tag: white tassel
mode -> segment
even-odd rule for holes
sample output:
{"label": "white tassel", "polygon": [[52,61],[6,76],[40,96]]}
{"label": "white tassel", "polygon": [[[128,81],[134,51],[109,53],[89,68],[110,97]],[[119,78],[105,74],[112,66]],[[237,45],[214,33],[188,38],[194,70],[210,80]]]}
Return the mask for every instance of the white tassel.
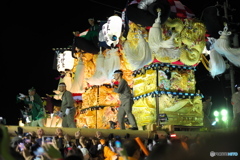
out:
{"label": "white tassel", "polygon": [[159,49],[156,53],[156,57],[160,57],[164,58],[165,57],[169,57],[169,59],[177,61],[178,60],[180,56],[180,52],[179,49],[169,48],[159,48]]}
{"label": "white tassel", "polygon": [[221,74],[225,72],[226,68],[226,66],[225,62],[223,58],[216,50],[212,49],[210,52],[209,67],[210,71],[209,71],[212,77],[214,78],[216,76]]}
{"label": "white tassel", "polygon": [[160,18],[161,12],[158,12],[158,16],[156,20],[155,21],[155,22],[150,29],[149,32],[148,42],[149,46],[153,53],[156,53],[159,48],[159,46],[162,41],[162,35],[161,24],[161,20]]}
{"label": "white tassel", "polygon": [[104,83],[110,83],[112,78],[113,78],[114,71],[120,69],[120,58],[118,54],[118,49],[116,49],[112,48],[111,50],[107,51],[104,63],[104,69],[106,77],[106,82]]}
{"label": "white tassel", "polygon": [[164,41],[162,37],[161,23],[160,14],[161,16],[161,12],[162,11],[158,12],[158,16],[153,25],[150,29],[149,31],[149,35],[148,42],[149,46],[153,53],[154,55],[155,53],[156,57],[168,57],[171,59],[178,60],[180,55],[180,54],[179,50],[175,48],[174,41],[175,36],[176,38],[176,34],[173,34],[169,40]]}
{"label": "white tassel", "polygon": [[231,32],[226,31],[228,30],[227,24],[226,26],[225,24],[224,31],[220,31],[219,34],[221,35],[219,39],[217,39],[217,40],[214,44],[214,49],[219,53],[224,56],[231,62],[236,66],[240,67],[240,49],[238,48],[231,48],[229,44],[230,43],[229,40],[228,36],[231,35]]}
{"label": "white tassel", "polygon": [[115,49],[111,48],[113,49],[107,51],[106,53],[106,57],[100,52],[100,53],[97,58],[96,63],[96,70],[93,76],[88,79],[87,82],[91,85],[101,85],[105,83],[110,83],[114,72],[115,70],[120,69],[120,58],[117,51],[119,49]]}
{"label": "white tassel", "polygon": [[135,50],[132,46],[130,46],[129,42],[127,41],[124,43],[123,48],[127,59],[129,63],[130,65],[131,63],[132,70],[136,70],[139,69],[152,62],[153,59],[150,48],[148,44],[143,37],[142,34],[139,34],[139,39],[138,44]]}
{"label": "white tassel", "polygon": [[87,78],[87,82],[91,85],[102,85],[106,79],[106,77],[104,69],[104,62],[105,58],[103,54],[102,55],[102,50],[100,47],[100,52],[96,60],[96,69],[93,76],[88,79]]}
{"label": "white tassel", "polygon": [[85,67],[82,61],[83,60],[79,60],[78,64],[76,68],[75,75],[73,81],[72,86],[70,90],[73,93],[83,93],[85,91],[84,87],[85,89],[84,78],[84,73]]}

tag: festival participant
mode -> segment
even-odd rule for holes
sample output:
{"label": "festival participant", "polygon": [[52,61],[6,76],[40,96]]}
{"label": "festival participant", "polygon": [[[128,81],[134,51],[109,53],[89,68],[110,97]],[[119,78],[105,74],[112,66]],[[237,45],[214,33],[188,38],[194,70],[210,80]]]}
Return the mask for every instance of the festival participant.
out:
{"label": "festival participant", "polygon": [[205,124],[203,125],[209,129],[210,129],[211,125],[210,119],[210,115],[212,104],[211,98],[212,100],[211,96],[206,96],[204,103],[203,101],[203,106],[204,120],[203,118],[204,122],[203,123]]}
{"label": "festival participant", "polygon": [[87,33],[84,37],[86,39],[93,42],[96,47],[98,47],[97,43],[98,43],[99,26],[100,25],[96,23],[94,19],[95,18],[89,18],[88,21],[90,25],[89,29]]}
{"label": "festival participant", "polygon": [[63,113],[62,120],[62,127],[67,127],[76,128],[76,124],[75,123],[74,118],[76,111],[75,107],[74,106],[74,100],[72,96],[72,94],[71,92],[66,90],[66,84],[64,83],[60,83],[59,86],[59,91],[62,92],[62,96],[61,101],[62,99],[61,106],[61,112]]}
{"label": "festival participant", "polygon": [[231,102],[233,106],[233,123],[235,124],[232,124],[236,127],[237,126],[239,127],[236,129],[240,130],[240,126],[239,128],[240,122],[240,84],[237,84],[236,87],[237,88],[237,92],[235,92],[232,96]]}
{"label": "festival participant", "polygon": [[131,90],[128,84],[125,79],[122,78],[123,74],[124,73],[120,70],[116,70],[114,73],[114,79],[119,82],[118,86],[115,85],[114,88],[114,92],[119,93],[119,97],[121,102],[118,112],[117,118],[120,125],[120,129],[125,129],[124,119],[126,114],[132,127],[130,129],[134,130],[138,130],[138,129],[134,115],[132,113],[132,108],[133,102],[134,104],[132,93],[131,95]]}
{"label": "festival participant", "polygon": [[28,96],[22,96],[21,100],[24,100],[25,104],[28,104],[30,109],[31,109],[30,113],[32,121],[31,124],[31,126],[37,126],[44,127],[45,123],[45,110],[43,104],[43,102],[40,96],[36,93],[36,89],[32,87],[32,88],[28,90]]}
{"label": "festival participant", "polygon": [[[90,25],[89,29],[87,31],[86,35],[81,35],[79,31],[73,32],[74,36],[72,48],[73,53],[80,52],[78,51],[84,50],[82,51],[94,54],[98,54],[99,50],[98,40],[99,30],[99,26],[94,19],[95,18],[89,18],[88,21]],[[75,57],[74,54],[73,57]]]}

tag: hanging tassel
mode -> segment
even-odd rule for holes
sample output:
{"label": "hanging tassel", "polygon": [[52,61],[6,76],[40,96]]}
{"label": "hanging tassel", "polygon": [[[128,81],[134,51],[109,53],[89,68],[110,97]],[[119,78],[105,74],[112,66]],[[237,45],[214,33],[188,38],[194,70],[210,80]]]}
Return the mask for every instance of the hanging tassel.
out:
{"label": "hanging tassel", "polygon": [[144,38],[143,37],[141,33],[138,34],[139,41],[138,39],[138,44],[136,48],[131,47],[129,42],[127,41],[125,42],[123,47],[126,57],[126,58],[131,66],[132,71],[133,70],[135,70],[139,69],[152,62],[153,59],[150,48],[148,44]]}
{"label": "hanging tassel", "polygon": [[160,18],[161,14],[161,10],[160,12],[159,10],[158,15],[157,19],[156,19],[154,24],[152,26],[149,31],[149,35],[148,42],[149,46],[153,53],[156,53],[159,48],[159,45],[162,41],[162,37],[161,22]]}
{"label": "hanging tassel", "polygon": [[220,36],[221,35],[219,39],[218,38],[214,44],[214,49],[219,53],[224,56],[231,62],[236,66],[240,67],[240,48],[232,48],[231,49],[229,40],[228,36],[231,35],[231,31],[230,33],[228,30],[227,24],[226,24],[223,31],[219,31]]}
{"label": "hanging tassel", "polygon": [[111,50],[107,51],[106,56],[104,62],[104,70],[106,75],[107,81],[106,83],[111,82],[112,77],[114,73],[114,71],[120,69],[120,58],[118,54],[118,49],[116,48],[117,49],[112,48]]}
{"label": "hanging tassel", "polygon": [[172,35],[168,40],[164,41],[162,37],[161,22],[160,15],[161,17],[161,11],[159,10],[158,12],[158,16],[156,20],[152,27],[150,28],[149,33],[148,43],[150,48],[152,52],[159,61],[167,63],[175,62],[175,61],[179,60],[180,54],[179,50],[175,48],[174,38],[176,37],[176,33],[172,34]]}
{"label": "hanging tassel", "polygon": [[210,53],[209,68],[210,73],[213,78],[217,75],[219,75],[225,72],[226,68],[226,65],[224,60],[222,56],[215,50],[211,50]]}
{"label": "hanging tassel", "polygon": [[72,86],[70,90],[70,92],[75,93],[83,93],[85,91],[84,87],[85,89],[84,77],[84,73],[85,67],[82,60],[80,58],[78,64],[79,65],[77,65],[74,78],[73,81]]}
{"label": "hanging tassel", "polygon": [[100,51],[98,56],[96,60],[96,69],[94,75],[88,79],[87,78],[87,82],[91,85],[102,85],[106,79],[106,77],[104,69],[104,62],[105,58],[103,54],[102,53],[102,49],[100,46]]}

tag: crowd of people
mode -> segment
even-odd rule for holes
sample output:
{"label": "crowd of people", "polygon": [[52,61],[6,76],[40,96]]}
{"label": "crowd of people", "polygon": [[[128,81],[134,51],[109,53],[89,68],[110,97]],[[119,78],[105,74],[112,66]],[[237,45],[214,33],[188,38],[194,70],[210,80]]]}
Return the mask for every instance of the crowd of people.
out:
{"label": "crowd of people", "polygon": [[[15,135],[10,136],[7,127],[0,125],[0,159],[9,160],[78,160],[152,160],[191,160],[213,159],[210,155],[210,151],[221,152],[232,152],[239,153],[240,148],[238,132],[226,133],[219,133],[206,136],[198,134],[194,137],[183,136],[179,137],[172,137],[168,134],[162,135],[155,134],[154,138],[147,138],[145,139],[137,137],[133,137],[129,134],[123,137],[111,133],[108,135],[104,135],[99,131],[97,131],[94,137],[83,136],[80,131],[76,131],[74,135],[70,136],[68,133],[64,133],[61,128],[56,128],[55,135],[50,136],[45,134],[44,128],[39,128],[35,131],[29,132],[24,132],[23,128],[19,127]],[[227,159],[226,155],[221,157],[217,159]],[[237,157],[229,157],[232,159],[239,157],[235,155]]]}

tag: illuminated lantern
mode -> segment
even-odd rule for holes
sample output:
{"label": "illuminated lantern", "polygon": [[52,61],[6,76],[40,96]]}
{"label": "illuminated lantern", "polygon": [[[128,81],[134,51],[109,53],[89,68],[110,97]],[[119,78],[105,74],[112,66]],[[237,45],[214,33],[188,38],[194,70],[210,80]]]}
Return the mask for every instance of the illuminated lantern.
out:
{"label": "illuminated lantern", "polygon": [[74,62],[74,58],[72,56],[72,52],[70,51],[64,51],[63,53],[59,53],[57,57],[57,68],[58,72],[64,72],[66,70],[71,70],[73,68]]}
{"label": "illuminated lantern", "polygon": [[72,56],[72,52],[70,51],[65,51],[63,52],[63,56],[64,60],[63,58],[63,64],[66,71],[66,69],[71,70],[73,68],[74,62],[74,58]]}
{"label": "illuminated lantern", "polygon": [[102,33],[104,37],[104,39],[107,45],[113,47],[115,47],[119,42],[119,38],[121,34],[122,28],[122,19],[118,16],[114,16],[116,15],[109,17],[107,21],[107,23],[102,26]]}
{"label": "illuminated lantern", "polygon": [[65,71],[63,64],[63,54],[61,53],[59,53],[57,57],[57,68],[58,72],[62,72]]}

